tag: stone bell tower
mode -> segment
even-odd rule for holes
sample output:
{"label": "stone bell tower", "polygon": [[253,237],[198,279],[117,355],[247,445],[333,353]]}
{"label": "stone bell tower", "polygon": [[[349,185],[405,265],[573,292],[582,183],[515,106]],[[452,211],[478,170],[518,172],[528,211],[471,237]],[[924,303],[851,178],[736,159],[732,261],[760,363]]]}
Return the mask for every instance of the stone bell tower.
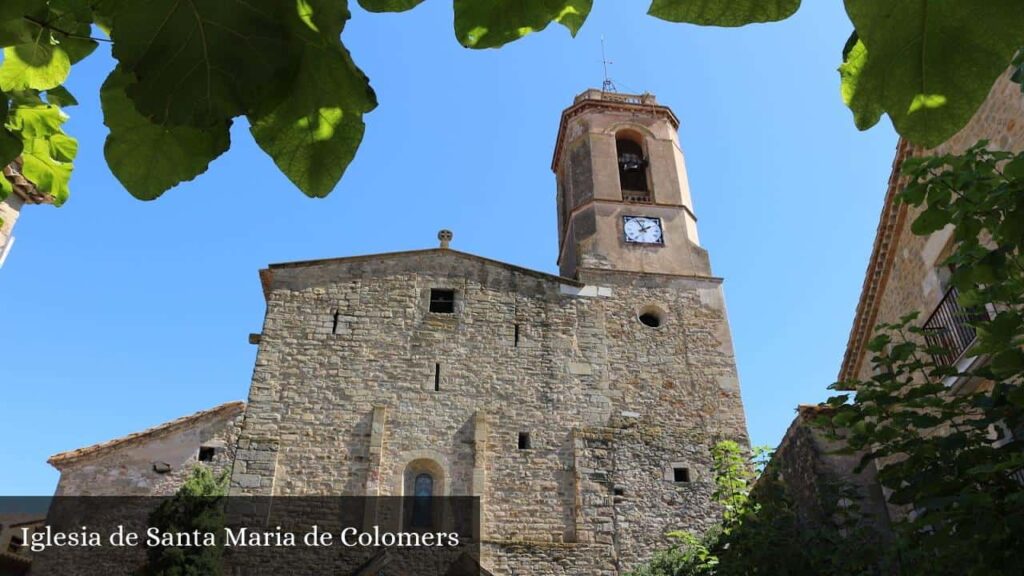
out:
{"label": "stone bell tower", "polygon": [[678,119],[668,107],[657,104],[653,94],[629,95],[590,89],[577,96],[573,104],[562,113],[552,166],[557,182],[560,274],[565,277],[582,278],[588,270],[608,270],[688,276],[710,276],[710,267],[706,251],[699,246],[684,158],[678,140]]}

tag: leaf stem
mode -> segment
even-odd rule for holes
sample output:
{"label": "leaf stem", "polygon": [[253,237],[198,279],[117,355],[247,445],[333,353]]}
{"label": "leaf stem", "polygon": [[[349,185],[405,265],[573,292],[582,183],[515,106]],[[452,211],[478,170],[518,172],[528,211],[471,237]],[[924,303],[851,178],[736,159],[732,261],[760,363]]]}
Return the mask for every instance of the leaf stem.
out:
{"label": "leaf stem", "polygon": [[110,39],[92,37],[87,35],[82,35],[71,33],[59,28],[55,27],[48,23],[39,20],[29,16],[23,16],[24,19],[29,22],[38,26],[43,29],[47,29],[60,34],[66,37],[71,38],[96,41],[97,42],[102,42],[113,43]]}

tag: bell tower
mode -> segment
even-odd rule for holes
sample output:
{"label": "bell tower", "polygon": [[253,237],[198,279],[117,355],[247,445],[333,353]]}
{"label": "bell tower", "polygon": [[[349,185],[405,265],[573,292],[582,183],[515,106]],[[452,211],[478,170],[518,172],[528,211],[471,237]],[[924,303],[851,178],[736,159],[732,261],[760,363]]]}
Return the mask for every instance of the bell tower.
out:
{"label": "bell tower", "polygon": [[574,104],[562,112],[552,166],[556,175],[559,240],[559,266],[562,277],[581,278],[589,269],[688,276],[711,276],[707,251],[699,246],[684,158],[678,140],[679,120],[668,107],[659,105],[652,94],[630,95],[591,89],[575,97]]}

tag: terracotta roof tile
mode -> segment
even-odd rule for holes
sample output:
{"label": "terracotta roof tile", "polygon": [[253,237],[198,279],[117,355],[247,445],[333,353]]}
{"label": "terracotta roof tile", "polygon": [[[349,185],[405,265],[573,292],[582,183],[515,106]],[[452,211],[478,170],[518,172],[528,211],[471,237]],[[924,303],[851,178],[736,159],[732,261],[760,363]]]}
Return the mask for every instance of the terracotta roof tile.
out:
{"label": "terracotta roof tile", "polygon": [[81,448],[56,454],[50,457],[47,462],[59,469],[65,465],[85,457],[97,455],[122,445],[151,437],[163,433],[174,431],[194,422],[209,417],[240,414],[244,409],[246,404],[240,401],[234,401],[170,421],[142,431],[104,442]]}
{"label": "terracotta roof tile", "polygon": [[53,203],[53,197],[47,194],[40,192],[34,184],[22,175],[21,171],[22,161],[21,157],[19,157],[2,169],[2,175],[13,184],[14,193],[23,199],[27,203],[36,204]]}
{"label": "terracotta roof tile", "polygon": [[905,222],[907,210],[905,204],[896,204],[895,199],[898,192],[904,187],[906,180],[901,173],[903,162],[916,150],[906,141],[901,139],[898,144],[873,246],[844,357],[838,376],[839,381],[851,380],[856,377],[864,356],[867,342],[870,338],[875,326],[879,306],[889,275],[896,252],[898,235]]}

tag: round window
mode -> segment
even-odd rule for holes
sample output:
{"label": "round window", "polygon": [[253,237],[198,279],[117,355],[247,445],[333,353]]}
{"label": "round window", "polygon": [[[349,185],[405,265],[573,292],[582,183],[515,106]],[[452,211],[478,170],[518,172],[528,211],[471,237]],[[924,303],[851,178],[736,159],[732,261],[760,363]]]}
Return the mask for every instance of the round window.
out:
{"label": "round window", "polygon": [[643,324],[649,327],[656,328],[661,325],[661,321],[660,317],[656,314],[650,312],[646,312],[639,315],[639,321]]}
{"label": "round window", "polygon": [[637,316],[638,321],[649,328],[658,328],[664,323],[665,317],[664,311],[659,307],[655,305],[648,305],[638,311]]}

